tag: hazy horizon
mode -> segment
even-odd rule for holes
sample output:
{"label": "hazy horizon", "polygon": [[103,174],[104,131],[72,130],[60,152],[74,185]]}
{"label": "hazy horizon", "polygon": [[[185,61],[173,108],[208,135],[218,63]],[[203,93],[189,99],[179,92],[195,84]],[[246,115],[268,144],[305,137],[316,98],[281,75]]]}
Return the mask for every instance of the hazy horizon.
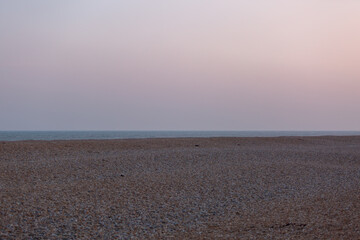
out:
{"label": "hazy horizon", "polygon": [[0,121],[0,131],[15,130],[103,130],[146,131],[150,130],[261,131],[360,131],[359,91],[360,87],[360,1],[301,1],[189,0],[173,2],[162,0],[147,1],[143,0],[123,1],[110,0],[98,1],[92,0],[56,1],[34,0],[6,0],[0,2]]}
{"label": "hazy horizon", "polygon": [[[324,133],[356,133],[357,136],[360,131],[360,130],[221,130],[217,129],[211,130],[190,130],[186,129],[178,130],[170,130],[172,129],[164,130],[159,130],[155,129],[147,130],[120,130],[122,129],[116,130],[103,129],[98,130],[98,129],[89,130],[83,129],[84,130],[73,129],[69,129],[55,130],[51,129],[43,130],[25,130],[17,129],[19,130],[10,129],[8,130],[0,130],[0,132],[137,132],[141,133],[146,132],[190,132],[188,133],[195,132],[229,132],[229,133],[233,132],[246,133],[246,132],[253,133],[257,132],[262,133],[280,133],[282,132],[287,133],[285,132],[292,133],[309,133],[313,132]],[[291,136],[293,135],[288,135]]]}

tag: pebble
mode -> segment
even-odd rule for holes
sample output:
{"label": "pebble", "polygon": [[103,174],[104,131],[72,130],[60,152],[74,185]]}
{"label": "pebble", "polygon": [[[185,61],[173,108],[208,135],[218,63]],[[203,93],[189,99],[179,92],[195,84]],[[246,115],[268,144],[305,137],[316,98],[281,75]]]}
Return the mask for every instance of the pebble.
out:
{"label": "pebble", "polygon": [[32,141],[0,142],[0,239],[189,239],[356,239],[360,239],[360,137],[283,137],[279,138],[206,138],[66,141]]}

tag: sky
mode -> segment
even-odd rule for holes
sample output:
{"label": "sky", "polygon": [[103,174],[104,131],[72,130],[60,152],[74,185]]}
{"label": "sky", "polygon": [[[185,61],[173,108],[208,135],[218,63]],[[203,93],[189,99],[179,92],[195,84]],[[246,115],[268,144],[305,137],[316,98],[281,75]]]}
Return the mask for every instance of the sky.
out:
{"label": "sky", "polygon": [[157,0],[53,0],[0,0],[0,130],[295,130],[360,130],[360,1],[310,0],[286,0],[185,0],[179,1]]}

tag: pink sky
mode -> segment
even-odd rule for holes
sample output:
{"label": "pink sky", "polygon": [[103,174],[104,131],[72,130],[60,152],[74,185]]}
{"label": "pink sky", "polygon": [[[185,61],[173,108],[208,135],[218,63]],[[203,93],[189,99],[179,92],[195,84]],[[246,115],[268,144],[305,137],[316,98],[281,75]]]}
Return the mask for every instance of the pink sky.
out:
{"label": "pink sky", "polygon": [[230,0],[216,1],[194,0],[174,1],[156,0],[112,1],[78,0],[73,1],[16,0],[0,2],[0,130],[360,130],[359,90],[360,86],[360,1],[252,1]]}

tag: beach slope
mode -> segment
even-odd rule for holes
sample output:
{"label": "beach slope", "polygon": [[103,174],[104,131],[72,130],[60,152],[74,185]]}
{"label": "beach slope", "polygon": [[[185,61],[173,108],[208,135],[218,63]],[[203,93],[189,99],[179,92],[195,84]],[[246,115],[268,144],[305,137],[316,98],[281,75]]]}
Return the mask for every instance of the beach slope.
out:
{"label": "beach slope", "polygon": [[220,239],[275,239],[360,239],[360,137],[328,137],[231,138],[203,138],[61,141],[34,141],[0,142],[0,239],[124,239],[133,238]]}

